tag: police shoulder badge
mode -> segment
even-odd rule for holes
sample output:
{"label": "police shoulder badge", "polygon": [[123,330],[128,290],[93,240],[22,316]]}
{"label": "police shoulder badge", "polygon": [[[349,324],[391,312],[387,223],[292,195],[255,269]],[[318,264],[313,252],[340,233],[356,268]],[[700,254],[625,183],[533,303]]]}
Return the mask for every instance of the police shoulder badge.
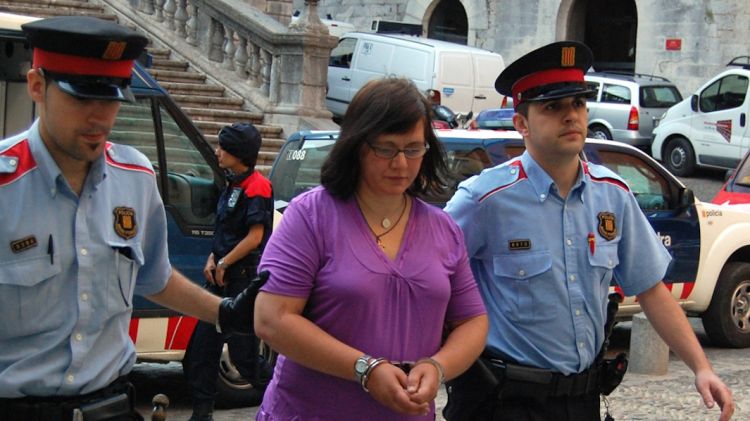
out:
{"label": "police shoulder badge", "polygon": [[605,239],[610,241],[616,238],[617,234],[616,218],[614,213],[608,212],[600,212],[598,215],[598,233]]}
{"label": "police shoulder badge", "polygon": [[137,227],[135,211],[132,207],[117,207],[113,210],[114,218],[114,229],[117,235],[127,240],[133,238],[137,233]]}

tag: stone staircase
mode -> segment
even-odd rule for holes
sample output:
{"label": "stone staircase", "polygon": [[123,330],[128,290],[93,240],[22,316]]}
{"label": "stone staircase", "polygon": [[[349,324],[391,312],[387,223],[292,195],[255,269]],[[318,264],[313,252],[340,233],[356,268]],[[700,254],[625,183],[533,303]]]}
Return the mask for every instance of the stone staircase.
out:
{"label": "stone staircase", "polygon": [[[282,127],[262,124],[264,115],[260,112],[248,111],[251,107],[246,104],[244,99],[229,95],[223,87],[209,81],[206,75],[198,72],[186,61],[171,58],[170,48],[153,45],[149,45],[148,51],[152,56],[152,65],[147,71],[169,92],[173,99],[192,120],[202,132],[209,143],[216,145],[220,128],[238,122],[248,122],[254,124],[263,135],[263,144],[257,160],[256,168],[267,175],[283,142]],[[0,0],[0,12],[14,13],[42,17],[65,15],[86,15],[112,20],[117,20],[115,13],[109,13],[103,6],[84,0]]]}

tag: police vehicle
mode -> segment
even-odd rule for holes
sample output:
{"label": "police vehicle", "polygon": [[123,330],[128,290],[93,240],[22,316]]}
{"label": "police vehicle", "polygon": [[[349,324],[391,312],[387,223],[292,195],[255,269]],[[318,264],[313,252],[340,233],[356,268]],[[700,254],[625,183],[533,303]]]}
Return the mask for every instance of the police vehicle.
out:
{"label": "police vehicle", "polygon": [[[699,201],[691,190],[650,156],[631,146],[618,142],[603,140],[587,139],[584,150],[585,160],[606,166],[626,180],[640,207],[674,259],[664,281],[674,296],[689,315],[702,317],[706,332],[716,345],[731,347],[750,347],[750,212]],[[466,130],[435,130],[445,148],[450,172],[445,190],[442,194],[423,198],[430,203],[442,207],[451,198],[460,182],[487,167],[496,165],[521,154],[525,149],[521,136],[514,131]],[[272,168],[270,177],[273,184],[276,208],[281,212],[293,197],[318,185],[321,166],[336,140],[339,132],[306,131],[293,134],[285,143]],[[618,314],[619,319],[626,319],[641,310],[634,297],[625,297]],[[622,295],[622,291],[613,283],[611,289]]]}
{"label": "police vehicle", "polygon": [[[134,67],[131,89],[136,99],[136,103],[122,103],[110,141],[134,146],[149,158],[154,168],[157,183],[166,209],[170,262],[191,280],[201,284],[204,277],[202,271],[212,243],[216,205],[225,177],[218,165],[213,150],[201,133],[168,94],[150,75],[144,66],[148,64],[148,56]],[[0,135],[5,138],[25,130],[36,118],[36,110],[26,91],[25,75],[31,64],[31,53],[19,26],[36,18],[0,12],[0,41],[5,52],[0,60]],[[164,308],[136,295],[129,334],[135,345],[139,360],[165,362],[182,360],[197,320]],[[252,386],[242,378],[231,362],[226,348],[220,365],[219,388],[219,400],[238,402],[253,398],[247,392]]]}

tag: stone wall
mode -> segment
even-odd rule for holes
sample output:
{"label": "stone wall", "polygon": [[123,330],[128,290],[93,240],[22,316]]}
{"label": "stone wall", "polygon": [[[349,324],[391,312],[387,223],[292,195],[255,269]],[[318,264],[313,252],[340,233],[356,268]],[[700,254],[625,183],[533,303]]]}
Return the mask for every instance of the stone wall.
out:
{"label": "stone wall", "polygon": [[[736,56],[750,54],[750,0],[635,0],[638,16],[638,29],[636,51],[636,72],[662,75],[672,80],[685,96],[689,95],[709,78],[725,68],[726,63]],[[564,39],[583,39],[581,11],[585,8],[585,0],[461,0],[469,21],[468,44],[501,53],[507,64],[532,49],[549,42]],[[377,18],[423,24],[426,28],[431,13],[440,0],[321,0],[319,4],[320,16],[325,17],[329,12],[334,19],[350,22],[359,30],[368,31],[373,19]],[[680,51],[666,50],[666,39],[681,39]],[[292,0],[293,9],[301,9],[304,0]]]}

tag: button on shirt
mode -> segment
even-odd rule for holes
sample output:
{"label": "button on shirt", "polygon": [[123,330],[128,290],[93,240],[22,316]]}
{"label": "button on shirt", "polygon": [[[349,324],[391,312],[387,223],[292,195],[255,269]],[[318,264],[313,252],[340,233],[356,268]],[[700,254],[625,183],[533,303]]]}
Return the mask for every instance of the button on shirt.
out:
{"label": "button on shirt", "polygon": [[604,340],[603,326],[606,318],[606,305],[610,282],[614,277],[626,295],[636,295],[654,286],[663,277],[671,258],[639,208],[635,199],[619,177],[604,167],[582,162],[578,179],[565,200],[561,198],[552,179],[526,151],[522,156],[463,182],[445,209],[462,228],[472,268],[488,310],[490,326],[487,348],[504,354],[520,363],[568,374],[582,371],[592,364]]}
{"label": "button on shirt", "polygon": [[17,168],[0,168],[0,213],[3,221],[0,225],[0,398],[28,396],[75,395],[95,391],[130,371],[136,356],[128,331],[134,293],[148,295],[162,291],[171,272],[167,254],[166,218],[150,164],[138,151],[126,146],[109,144],[107,154],[92,164],[80,196],[73,192],[40,139],[37,120],[27,132],[0,142],[0,157],[18,160]]}

